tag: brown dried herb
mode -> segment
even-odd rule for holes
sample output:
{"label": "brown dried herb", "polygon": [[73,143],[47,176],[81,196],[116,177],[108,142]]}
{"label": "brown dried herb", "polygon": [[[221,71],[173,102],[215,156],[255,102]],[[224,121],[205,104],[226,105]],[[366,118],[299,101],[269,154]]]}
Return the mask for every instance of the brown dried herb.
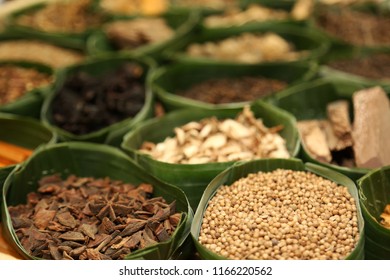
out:
{"label": "brown dried herb", "polygon": [[256,99],[262,98],[282,90],[287,87],[287,83],[281,80],[272,79],[263,77],[255,77],[245,76],[238,78],[228,78],[210,79],[194,85],[184,90],[178,92],[179,95],[192,99],[214,104],[220,104],[236,102],[252,101]]}
{"label": "brown dried herb", "polygon": [[58,91],[53,101],[52,107],[53,123],[59,127],[67,131],[77,135],[84,135],[96,131],[137,115],[143,107],[145,102],[145,88],[143,78],[144,69],[138,64],[134,63],[125,63],[112,71],[99,76],[94,76],[82,71],[77,71],[65,79],[64,85]]}
{"label": "brown dried herb", "polygon": [[112,180],[108,178],[96,179],[88,177],[80,178],[72,175],[63,181],[59,175],[54,175],[41,178],[37,193],[29,193],[26,205],[9,206],[9,210],[16,233],[22,245],[30,255],[40,258],[57,260],[64,259],[72,260],[91,259],[99,260],[108,259],[122,259],[132,252],[159,242],[168,240],[176,228],[180,220],[181,214],[176,211],[175,201],[169,204],[161,197],[151,198],[153,191],[153,186],[146,184],[135,185]]}
{"label": "brown dried herb", "polygon": [[42,73],[34,69],[26,68],[18,66],[10,65],[0,65],[0,105],[8,104],[20,98],[25,94],[30,91],[37,88],[49,85],[53,79],[51,75],[44,73]]}

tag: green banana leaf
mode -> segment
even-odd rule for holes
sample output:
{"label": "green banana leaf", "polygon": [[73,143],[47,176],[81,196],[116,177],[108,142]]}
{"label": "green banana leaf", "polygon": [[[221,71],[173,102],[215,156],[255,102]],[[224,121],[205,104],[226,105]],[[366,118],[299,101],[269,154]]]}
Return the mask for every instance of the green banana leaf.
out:
{"label": "green banana leaf", "polygon": [[238,163],[217,175],[210,183],[205,190],[195,214],[191,228],[191,235],[194,241],[197,251],[202,259],[209,259],[213,260],[226,258],[212,252],[198,242],[198,240],[203,218],[205,212],[209,201],[220,187],[224,185],[229,185],[241,178],[246,176],[250,173],[254,173],[259,171],[268,172],[278,169],[288,169],[293,170],[308,171],[347,187],[349,192],[356,201],[358,220],[358,224],[360,235],[358,243],[354,250],[345,259],[364,259],[364,237],[365,233],[364,226],[364,222],[360,208],[358,194],[355,183],[345,176],[329,169],[314,164],[308,163],[304,164],[301,160],[295,159],[265,159],[263,160],[257,160],[244,163]]}
{"label": "green banana leaf", "polygon": [[279,9],[283,10],[290,11],[292,10],[294,6],[296,1],[294,0],[240,0],[240,6],[245,8],[252,4],[257,4],[271,8],[275,9]]}
{"label": "green banana leaf", "polygon": [[[86,141],[91,142],[104,143],[106,139],[111,133],[115,133],[116,137],[121,137],[120,133],[116,131],[119,130],[124,126],[129,127],[141,121],[149,118],[153,115],[154,107],[154,99],[147,81],[148,79],[149,73],[155,66],[153,61],[147,58],[139,58],[131,55],[117,54],[112,54],[110,55],[104,55],[89,61],[62,69],[57,72],[57,78],[52,90],[45,99],[42,108],[41,115],[41,119],[43,123],[58,134],[61,141]],[[128,118],[97,131],[82,135],[76,135],[60,128],[55,125],[52,120],[52,104],[55,97],[59,90],[63,85],[67,77],[79,71],[83,71],[94,76],[100,76],[119,67],[125,62],[135,62],[142,66],[144,70],[143,81],[144,79],[146,90],[145,95],[145,102],[143,107],[136,116],[132,118]]]}
{"label": "green banana leaf", "polygon": [[[352,109],[352,96],[354,92],[371,86],[360,81],[334,80],[330,78],[322,78],[303,84],[297,85],[274,96],[274,98],[269,102],[289,112],[295,116],[297,120],[323,119],[327,118],[326,109],[326,105],[331,102],[342,99],[349,101]],[[362,168],[349,168],[333,164],[324,163],[317,160],[310,156],[302,144],[300,157],[305,161],[307,161],[322,165],[346,175],[355,181],[370,171],[370,169]]]}
{"label": "green banana leaf", "polygon": [[[318,59],[326,53],[329,47],[329,41],[322,35],[321,35],[314,29],[306,27],[302,27],[284,23],[264,22],[262,23],[255,23],[242,26],[226,28],[222,28],[204,29],[200,32],[182,40],[165,51],[164,56],[168,59],[176,62],[179,61],[200,62],[205,63],[216,59],[189,56],[185,51],[188,46],[194,43],[216,42],[228,38],[238,36],[244,33],[259,33],[272,32],[278,34],[287,41],[292,43],[297,51],[308,51],[309,54],[297,60],[304,61]],[[234,63],[242,65],[243,63],[232,61]]]}
{"label": "green banana leaf", "polygon": [[[107,37],[103,29],[97,30],[88,37],[87,44],[87,52],[91,55],[97,55],[114,52],[129,53],[139,56],[148,56],[157,60],[159,60],[162,52],[173,44],[190,34],[194,30],[198,23],[200,14],[195,11],[190,11],[187,13],[172,10],[167,12],[159,17],[163,18],[165,21],[175,32],[174,36],[170,39],[159,43],[150,44],[133,49],[129,49],[117,50]],[[118,17],[108,22],[108,24],[113,21],[127,20],[133,18],[135,19],[139,17]]]}
{"label": "green banana leaf", "polygon": [[[390,86],[390,78],[382,79],[373,79],[364,77],[333,68],[330,66],[325,65],[321,65],[319,69],[319,75],[323,77],[329,77],[332,79],[350,80],[367,84],[370,84],[374,86],[379,85],[385,87]],[[390,49],[386,51],[381,51],[371,50],[364,48],[360,48],[356,47],[347,52],[343,51],[337,52],[333,51],[331,56],[325,58],[325,59],[322,63],[326,64],[332,61],[336,61],[340,59],[344,60],[349,59],[356,59],[368,57],[379,53],[384,54],[390,54]]]}
{"label": "green banana leaf", "polygon": [[366,226],[366,258],[373,259],[390,259],[390,229],[383,227],[380,223],[380,216],[387,204],[390,204],[390,166],[377,169],[370,172],[357,181],[361,207]]}
{"label": "green banana leaf", "polygon": [[247,76],[257,76],[284,81],[290,86],[313,79],[317,72],[318,65],[315,62],[298,62],[291,63],[277,63],[253,65],[238,65],[233,63],[211,62],[205,65],[204,63],[180,62],[163,67],[158,68],[152,73],[151,83],[152,89],[167,111],[183,108],[207,108],[232,107],[241,106],[248,102],[231,103],[223,104],[212,104],[178,95],[177,92],[188,88],[193,85],[210,79],[227,78],[231,77],[235,78]]}
{"label": "green banana leaf", "polygon": [[26,202],[26,197],[28,193],[37,189],[37,182],[45,175],[60,173],[64,178],[71,174],[78,176],[101,178],[106,177],[135,184],[146,183],[152,184],[154,188],[154,195],[164,197],[169,203],[176,199],[176,208],[182,215],[179,225],[169,240],[151,246],[140,250],[126,256],[126,259],[169,259],[184,242],[189,235],[193,214],[192,210],[184,193],[176,187],[162,182],[149,174],[126,155],[118,149],[105,145],[80,142],[69,142],[41,147],[32,157],[23,164],[14,169],[7,178],[3,190],[3,203],[1,209],[3,220],[2,224],[4,236],[20,255],[27,259],[37,259],[27,253],[19,241],[13,228],[10,216],[7,207],[11,205],[15,205]]}
{"label": "green banana leaf", "polygon": [[[327,10],[335,10],[340,9],[347,8],[360,11],[378,15],[383,14],[389,15],[390,9],[390,5],[388,8],[385,4],[367,3],[355,4],[349,7],[343,7],[336,4],[334,5],[327,5],[317,2],[314,7],[314,10],[310,19],[308,19],[308,26],[309,26],[317,30],[318,33],[325,37],[329,40],[330,44],[330,54],[334,51],[337,53],[338,52],[348,53],[354,50],[355,46],[353,44],[349,43],[342,39],[330,34],[317,24],[316,19],[318,15],[319,11]],[[390,46],[382,45],[376,46],[362,46],[363,49],[374,50],[389,50]]]}
{"label": "green banana leaf", "polygon": [[[6,22],[6,30],[11,33],[19,37],[27,39],[35,39],[44,41],[52,43],[62,47],[71,48],[79,50],[85,50],[86,46],[86,42],[88,37],[92,32],[99,28],[90,28],[82,32],[77,33],[73,32],[65,32],[67,33],[59,32],[47,32],[27,26],[22,25],[18,24],[17,20],[22,15],[37,11],[43,8],[49,4],[45,3],[38,3],[23,8],[12,13],[7,17]],[[104,14],[100,16],[104,18]],[[92,12],[97,13],[97,10]]]}
{"label": "green banana leaf", "polygon": [[[185,3],[184,2],[183,4],[181,0],[169,0],[169,10],[173,10],[183,12],[196,11],[200,13],[202,17],[208,16],[209,15],[221,13],[228,8],[230,8],[228,4],[224,4],[220,6],[212,6],[212,3],[208,3],[208,5],[194,3],[193,5],[189,5]],[[240,0],[236,0],[235,3],[231,3],[233,7],[240,7]]]}
{"label": "green banana leaf", "polygon": [[[185,124],[192,121],[196,121],[213,116],[217,117],[218,119],[233,118],[243,109],[236,106],[236,108],[204,109],[198,109],[194,108],[175,111],[168,114],[160,118],[155,118],[141,123],[125,135],[121,147],[134,159],[151,174],[162,180],[175,185],[182,189],[186,194],[193,209],[196,209],[198,203],[207,184],[220,172],[233,164],[234,162],[213,163],[205,164],[173,164],[155,160],[150,156],[137,151],[144,141],[150,141],[155,143],[163,141],[166,137],[174,135],[174,128]],[[252,103],[251,108],[256,118],[261,118],[265,125],[269,127],[281,124],[285,127],[280,133],[282,137],[286,140],[287,148],[291,156],[294,157],[299,153],[299,141],[294,118],[289,114],[271,105],[260,101]]]}
{"label": "green banana leaf", "polygon": [[[38,148],[39,146],[54,143],[56,142],[57,138],[56,134],[45,127],[38,121],[32,118],[4,113],[0,113],[0,140],[19,146],[24,147],[28,149],[34,150]],[[0,168],[0,206],[2,199],[2,189],[6,178],[10,172],[14,169],[16,165]],[[1,222],[1,216],[0,219]]]}
{"label": "green banana leaf", "polygon": [[[37,88],[25,93],[26,94],[14,101],[0,106],[0,112],[10,113],[39,119],[40,115],[41,107],[43,103],[44,97],[51,85],[48,86]],[[40,72],[45,74],[54,75],[54,70],[47,66],[41,64],[24,61],[0,61],[0,65],[12,65],[21,67],[26,68],[34,69]]]}

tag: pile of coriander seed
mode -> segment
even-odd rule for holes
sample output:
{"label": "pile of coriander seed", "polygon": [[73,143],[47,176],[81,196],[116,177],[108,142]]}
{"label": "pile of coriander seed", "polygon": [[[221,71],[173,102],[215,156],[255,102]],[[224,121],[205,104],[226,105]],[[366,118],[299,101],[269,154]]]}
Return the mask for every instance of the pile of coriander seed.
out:
{"label": "pile of coriander seed", "polygon": [[309,172],[278,169],[272,172],[264,172],[252,173],[236,181],[230,186],[225,185],[220,187],[210,201],[205,211],[198,241],[208,249],[224,257],[231,259],[334,259],[344,259],[352,252],[359,240],[359,234],[356,203],[354,198],[349,193],[347,188]]}

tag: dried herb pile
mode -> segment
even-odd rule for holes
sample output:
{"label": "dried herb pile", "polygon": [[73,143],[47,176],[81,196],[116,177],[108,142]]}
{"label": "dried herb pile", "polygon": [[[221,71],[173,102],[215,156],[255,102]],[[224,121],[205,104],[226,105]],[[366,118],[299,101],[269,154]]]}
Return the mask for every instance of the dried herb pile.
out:
{"label": "dried herb pile", "polygon": [[189,56],[195,57],[206,58],[225,61],[232,61],[242,63],[255,63],[277,61],[293,61],[307,55],[307,51],[297,51],[292,43],[286,40],[276,33],[270,32],[262,34],[250,33],[246,32],[241,34],[217,41],[210,41],[202,43],[192,43],[187,47],[186,52]]}
{"label": "dried herb pile", "polygon": [[67,131],[77,135],[81,135],[96,131],[123,120],[127,118],[133,117],[142,109],[145,99],[145,86],[142,78],[143,74],[143,68],[135,63],[125,63],[115,70],[107,73],[101,76],[92,76],[85,72],[77,72],[67,78],[63,86],[57,93],[52,105],[52,109],[53,123],[58,126]]}
{"label": "dried herb pile", "polygon": [[135,15],[147,15],[152,16],[161,14],[167,10],[169,5],[169,0],[154,0],[150,1],[130,0],[100,0],[99,3],[100,8],[110,13],[116,14]]}
{"label": "dried herb pile", "polygon": [[327,32],[336,37],[353,45],[360,46],[369,46],[390,45],[390,30],[388,27],[390,24],[390,18],[387,16],[381,16],[377,15],[345,8],[341,8],[336,10],[328,9],[322,9],[316,19],[317,24]]}
{"label": "dried herb pile", "polygon": [[91,11],[91,0],[75,0],[71,1],[66,1],[55,3],[49,3],[43,8],[36,11],[26,13],[17,19],[17,23],[21,25],[41,30],[47,32],[83,32],[89,28],[98,27],[101,23],[103,19],[98,13]]}
{"label": "dried herb pile", "polygon": [[60,68],[68,66],[74,64],[79,63],[84,60],[85,56],[78,52],[73,50],[62,48],[57,46],[42,42],[31,40],[12,40],[0,42],[0,60],[8,60],[12,61],[15,60],[30,61],[47,65],[54,68]]}
{"label": "dried herb pile", "polygon": [[212,15],[205,18],[204,22],[205,26],[210,28],[221,27],[237,26],[245,24],[251,22],[258,22],[276,20],[284,20],[288,19],[290,15],[287,11],[275,9],[267,8],[269,7],[256,4],[251,4],[253,5],[249,5],[247,9],[242,11],[241,9],[237,8],[225,10],[223,14]]}
{"label": "dried herb pile", "polygon": [[176,94],[189,98],[214,104],[219,104],[237,102],[252,101],[264,97],[281,90],[287,87],[287,83],[283,81],[274,79],[270,79],[262,77],[252,77],[246,76],[248,77],[233,78],[235,77],[230,78],[210,79],[194,85],[186,90],[180,91]]}
{"label": "dried herb pile", "polygon": [[176,6],[183,7],[189,7],[187,8],[196,7],[203,7],[215,9],[224,9],[232,7],[236,7],[239,5],[239,1],[235,0],[170,0],[171,4]]}
{"label": "dried herb pile", "polygon": [[18,99],[28,92],[36,88],[48,85],[52,80],[51,75],[43,73],[31,68],[26,68],[17,66],[9,65],[2,65],[0,68],[0,105],[6,104],[14,101]]}
{"label": "dried herb pile", "polygon": [[173,37],[174,32],[163,18],[140,18],[136,19],[116,21],[105,25],[104,30],[105,33],[114,46],[120,49],[132,49],[146,45],[162,42],[167,40]]}
{"label": "dried herb pile", "polygon": [[71,175],[64,181],[58,175],[45,176],[40,180],[37,192],[28,193],[27,204],[8,207],[12,219],[12,223],[18,237],[25,250],[34,257],[46,259],[95,260],[123,259],[127,254],[154,244],[168,240],[178,225],[181,215],[175,208],[175,200],[170,205],[161,197],[153,197],[153,186],[149,184],[135,185],[105,178],[78,177]]}
{"label": "dried herb pile", "polygon": [[365,57],[361,57],[350,59],[340,59],[329,62],[328,66],[341,71],[360,76],[372,79],[390,79],[390,54],[380,53]]}

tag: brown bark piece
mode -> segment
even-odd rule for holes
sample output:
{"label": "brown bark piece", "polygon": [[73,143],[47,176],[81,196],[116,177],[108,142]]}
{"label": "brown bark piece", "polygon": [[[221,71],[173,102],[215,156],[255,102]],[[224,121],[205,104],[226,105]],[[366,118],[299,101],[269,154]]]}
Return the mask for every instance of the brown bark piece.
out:
{"label": "brown bark piece", "polygon": [[332,126],[329,120],[321,120],[320,123],[320,125],[322,129],[325,134],[328,146],[331,151],[337,150],[336,149],[337,145],[339,141],[338,137],[336,136]]}
{"label": "brown bark piece", "polygon": [[387,165],[390,165],[390,147],[389,143],[390,133],[390,102],[385,92],[379,87],[372,87],[374,88],[365,89],[354,93],[353,98],[355,120],[354,118],[353,134],[354,146],[353,146],[357,167],[366,168],[376,168]]}
{"label": "brown bark piece", "polygon": [[327,105],[327,115],[334,132],[334,133],[338,140],[336,146],[333,148],[338,151],[342,150],[353,145],[352,132],[352,127],[349,115],[349,106],[348,101],[344,100],[340,100],[338,101],[332,102]]}
{"label": "brown bark piece", "polygon": [[316,159],[323,162],[331,162],[332,158],[327,142],[325,133],[321,130],[320,121],[314,120],[310,120],[308,121],[302,121],[298,122],[298,129],[300,133],[303,144],[306,148],[310,155]]}

